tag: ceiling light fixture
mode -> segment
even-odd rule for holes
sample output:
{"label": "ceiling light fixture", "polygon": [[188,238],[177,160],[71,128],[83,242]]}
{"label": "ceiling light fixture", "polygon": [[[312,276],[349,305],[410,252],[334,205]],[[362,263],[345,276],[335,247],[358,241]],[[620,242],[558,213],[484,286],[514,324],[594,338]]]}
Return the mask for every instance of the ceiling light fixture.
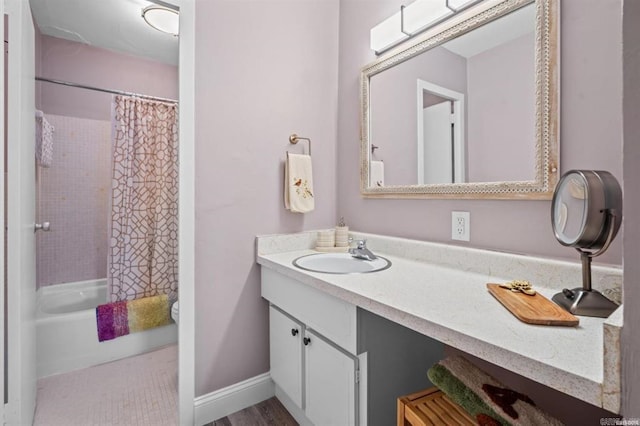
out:
{"label": "ceiling light fixture", "polygon": [[157,5],[150,5],[142,10],[142,17],[148,25],[159,31],[176,36],[179,34],[179,16],[178,11]]}
{"label": "ceiling light fixture", "polygon": [[417,0],[407,6],[402,6],[400,11],[371,29],[370,36],[371,49],[378,55],[404,41],[443,21],[445,19],[467,8],[480,0]]}

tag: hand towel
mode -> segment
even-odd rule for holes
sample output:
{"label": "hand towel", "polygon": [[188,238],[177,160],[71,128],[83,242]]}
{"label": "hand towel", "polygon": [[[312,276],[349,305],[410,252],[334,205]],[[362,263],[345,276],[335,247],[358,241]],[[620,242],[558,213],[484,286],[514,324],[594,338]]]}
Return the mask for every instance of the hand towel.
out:
{"label": "hand towel", "polygon": [[383,161],[372,160],[370,163],[370,186],[375,187],[380,187],[384,186],[384,165]]}
{"label": "hand towel", "polygon": [[532,400],[525,395],[509,389],[465,359],[458,356],[453,356],[445,359],[431,367],[427,374],[432,383],[442,390],[447,396],[463,408],[473,417],[488,416],[502,425],[548,425],[559,426],[563,424],[537,408]]}
{"label": "hand towel", "polygon": [[53,159],[53,133],[55,129],[47,120],[42,111],[36,111],[36,142],[35,154],[36,156],[37,164],[42,167],[50,167]]}
{"label": "hand towel", "polygon": [[287,153],[287,157],[285,165],[284,190],[284,198],[285,208],[295,213],[307,213],[313,211],[315,206],[314,201],[312,174],[312,164],[311,157],[307,155]]}

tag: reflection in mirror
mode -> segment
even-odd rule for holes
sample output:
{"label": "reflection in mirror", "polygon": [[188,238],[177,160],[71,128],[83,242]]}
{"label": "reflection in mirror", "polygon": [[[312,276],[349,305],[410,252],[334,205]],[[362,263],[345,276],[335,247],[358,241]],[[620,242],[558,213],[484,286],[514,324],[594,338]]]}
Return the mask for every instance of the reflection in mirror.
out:
{"label": "reflection in mirror", "polygon": [[556,192],[557,196],[553,211],[555,227],[559,240],[570,242],[575,242],[578,238],[583,230],[587,211],[586,194],[585,181],[576,177],[568,177],[557,188]]}
{"label": "reflection in mirror", "polygon": [[434,183],[445,183],[464,182],[466,173],[465,166],[464,128],[465,118],[465,95],[420,79],[417,79],[417,150],[416,154],[417,162],[417,184]]}
{"label": "reflection in mirror", "polygon": [[[554,0],[511,0],[502,2],[488,1],[470,9],[461,17],[456,16],[429,31],[415,42],[409,42],[362,70],[363,106],[362,191],[365,196],[389,196],[395,194],[451,196],[505,198],[551,198],[557,177],[557,100],[556,69],[557,39],[555,33],[542,29],[554,29],[556,16],[551,13],[557,6]],[[371,152],[370,145],[380,148]]]}
{"label": "reflection in mirror", "polygon": [[[371,78],[371,142],[383,148],[379,155],[386,163],[386,185],[400,185],[529,180],[534,179],[535,141],[535,6],[531,4],[408,60]],[[412,114],[416,97],[418,101],[416,112]],[[504,157],[514,160],[504,163]]]}

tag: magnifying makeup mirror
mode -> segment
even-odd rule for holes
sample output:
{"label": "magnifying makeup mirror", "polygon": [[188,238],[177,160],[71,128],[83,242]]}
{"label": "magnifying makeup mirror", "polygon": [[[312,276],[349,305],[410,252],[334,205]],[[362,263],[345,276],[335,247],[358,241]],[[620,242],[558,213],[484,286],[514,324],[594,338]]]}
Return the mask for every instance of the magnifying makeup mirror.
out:
{"label": "magnifying makeup mirror", "polygon": [[553,296],[552,300],[565,309],[575,315],[598,317],[607,317],[618,308],[617,304],[591,288],[591,258],[601,255],[607,249],[619,230],[622,219],[622,191],[617,181],[608,171],[572,170],[563,175],[556,186],[552,202],[551,217],[553,230],[556,238],[562,245],[573,247],[580,253],[582,264],[583,288],[565,289]]}

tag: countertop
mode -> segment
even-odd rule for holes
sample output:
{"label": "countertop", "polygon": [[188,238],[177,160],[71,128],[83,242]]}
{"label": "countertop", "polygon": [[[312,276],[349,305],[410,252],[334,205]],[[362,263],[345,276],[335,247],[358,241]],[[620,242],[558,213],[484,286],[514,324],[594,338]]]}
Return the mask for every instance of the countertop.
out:
{"label": "countertop", "polygon": [[[530,325],[519,321],[488,292],[486,283],[500,283],[515,279],[529,279],[528,276],[512,276],[513,268],[496,266],[501,260],[516,261],[518,274],[526,273],[528,267],[535,267],[539,274],[540,262],[544,264],[547,260],[516,255],[362,234],[369,239],[368,246],[377,254],[387,258],[393,263],[390,269],[374,273],[338,275],[304,271],[291,265],[295,258],[315,252],[305,247],[312,236],[298,234],[299,244],[286,244],[287,236],[281,236],[281,243],[272,244],[278,236],[262,237],[272,239],[267,243],[258,241],[257,260],[259,264],[442,342],[570,395],[598,406],[615,404],[615,399],[605,404],[603,385],[612,368],[604,368],[603,331],[606,320],[601,318],[580,317],[580,324],[576,327]],[[408,242],[414,245],[427,244],[426,251],[436,249],[441,255],[454,255],[464,249],[466,258],[479,256],[478,261],[490,265],[487,269],[463,267],[457,262],[437,263],[397,256],[407,250],[402,244]],[[549,299],[563,287],[551,288],[532,281],[537,291]],[[568,262],[549,261],[552,269],[567,267],[565,274],[575,273],[575,266]],[[610,268],[602,273],[609,279],[620,271]],[[615,355],[607,354],[607,362],[616,362]],[[617,314],[609,323],[619,321]],[[614,326],[613,339],[617,337]],[[399,246],[392,248],[394,242]]]}

